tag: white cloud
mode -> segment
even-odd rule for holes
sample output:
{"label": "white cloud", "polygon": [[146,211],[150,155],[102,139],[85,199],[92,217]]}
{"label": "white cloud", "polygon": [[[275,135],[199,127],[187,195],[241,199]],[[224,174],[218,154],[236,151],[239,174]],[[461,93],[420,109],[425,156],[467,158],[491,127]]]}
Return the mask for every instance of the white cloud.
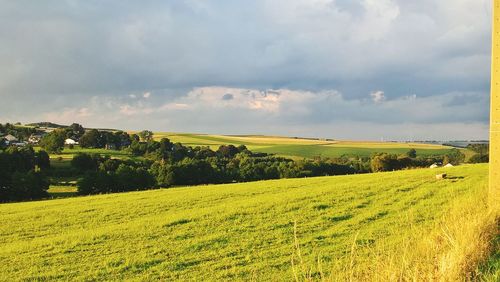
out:
{"label": "white cloud", "polygon": [[379,103],[384,101],[386,99],[385,94],[383,91],[373,91],[375,92],[371,92],[370,95],[372,99],[375,103]]}
{"label": "white cloud", "polygon": [[151,92],[145,92],[144,94],[143,92],[143,97],[146,99],[150,98],[151,94]]}
{"label": "white cloud", "polygon": [[[258,90],[254,89],[222,87],[200,87],[187,92],[184,96],[168,101],[162,101],[156,97],[151,100],[131,100],[108,97],[94,97],[85,108],[66,109],[62,113],[54,112],[43,115],[47,119],[63,123],[80,122],[86,125],[98,124],[103,119],[107,121],[107,127],[130,129],[140,129],[144,127],[165,131],[187,131],[225,133],[251,133],[301,135],[299,130],[326,137],[347,138],[378,139],[382,134],[384,139],[424,139],[428,138],[447,139],[447,134],[454,134],[453,138],[487,138],[487,126],[480,121],[487,117],[488,100],[477,93],[448,93],[436,96],[419,97],[412,95],[387,99],[382,91],[376,91],[371,94],[371,98],[378,103],[375,107],[372,101],[366,98],[354,99],[347,99],[337,90],[307,91],[283,89]],[[465,131],[461,132],[456,130],[461,123]],[[222,99],[226,94],[231,94],[232,99]],[[426,136],[425,127],[429,130]],[[391,128],[395,131],[391,134]]]}

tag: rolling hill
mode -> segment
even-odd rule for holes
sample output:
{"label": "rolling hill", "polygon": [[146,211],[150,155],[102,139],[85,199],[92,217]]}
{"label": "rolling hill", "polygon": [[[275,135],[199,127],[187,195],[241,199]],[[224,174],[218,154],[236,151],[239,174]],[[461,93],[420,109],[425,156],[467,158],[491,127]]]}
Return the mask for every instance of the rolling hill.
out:
{"label": "rolling hill", "polygon": [[179,133],[155,133],[155,139],[168,138],[173,142],[179,142],[186,145],[193,146],[208,146],[215,150],[221,145],[231,144],[236,145],[246,145],[251,151],[275,154],[287,157],[298,158],[326,157],[355,156],[369,157],[373,153],[379,153],[404,154],[410,149],[416,149],[418,154],[423,156],[428,155],[440,155],[445,154],[453,148],[446,146],[416,143],[377,142],[373,141],[345,141],[325,139],[302,138],[271,136],[236,136],[197,134]]}
{"label": "rolling hill", "polygon": [[[389,278],[396,273],[404,278],[439,278],[443,259],[449,258],[449,240],[441,234],[444,227],[449,231],[446,235],[454,240],[454,249],[465,239],[469,248],[475,241],[469,238],[461,239],[471,225],[463,224],[469,218],[484,214],[484,201],[487,189],[487,165],[465,165],[459,167],[435,170],[427,169],[360,175],[267,181],[249,183],[203,186],[81,197],[44,201],[6,204],[0,205],[0,280],[159,280],[288,280],[326,277],[331,280],[378,278]],[[437,172],[448,172],[448,179],[438,180],[434,177]],[[424,246],[429,242],[435,242],[432,248]],[[459,206],[459,213],[452,212]],[[457,224],[457,217],[464,221]]]}

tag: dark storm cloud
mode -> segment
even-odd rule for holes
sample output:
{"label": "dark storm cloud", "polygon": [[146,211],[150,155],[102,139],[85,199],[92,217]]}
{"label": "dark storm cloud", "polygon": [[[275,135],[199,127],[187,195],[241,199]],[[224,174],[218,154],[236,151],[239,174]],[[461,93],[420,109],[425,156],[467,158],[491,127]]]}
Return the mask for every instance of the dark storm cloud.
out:
{"label": "dark storm cloud", "polygon": [[[239,1],[217,0],[151,1],[0,1],[0,92],[3,102],[0,106],[0,120],[39,119],[62,108],[73,109],[89,108],[89,112],[79,112],[83,121],[92,122],[91,113],[100,109],[88,101],[94,97],[116,103],[126,97],[152,92],[151,100],[164,105],[182,98],[195,87],[216,86],[261,90],[268,89],[288,89],[314,92],[335,91],[341,93],[343,101],[363,108],[363,112],[349,107],[336,109],[337,113],[328,113],[328,103],[303,103],[307,110],[317,113],[302,116],[303,122],[324,124],[344,120],[360,122],[394,123],[394,116],[377,114],[388,103],[415,95],[420,99],[426,97],[440,105],[447,101],[449,108],[462,107],[460,122],[486,122],[485,109],[488,97],[491,7],[488,0],[423,1],[385,0],[305,0]],[[425,118],[425,112],[399,117],[399,122],[429,123],[452,122],[445,117]],[[143,114],[143,122],[169,121],[174,124],[182,122],[159,112],[147,113]],[[290,121],[281,114],[266,122],[287,132]],[[370,92],[383,91],[386,102],[358,105],[359,101],[370,100]],[[221,128],[221,122],[201,126],[196,130],[217,132]],[[122,118],[111,121],[115,127],[126,127],[130,121]],[[226,121],[231,114],[228,109],[218,113]],[[249,124],[243,129],[252,132],[260,129]],[[130,108],[125,107],[122,112],[130,114]],[[253,116],[241,117],[247,121]],[[24,108],[30,108],[29,116]]]}

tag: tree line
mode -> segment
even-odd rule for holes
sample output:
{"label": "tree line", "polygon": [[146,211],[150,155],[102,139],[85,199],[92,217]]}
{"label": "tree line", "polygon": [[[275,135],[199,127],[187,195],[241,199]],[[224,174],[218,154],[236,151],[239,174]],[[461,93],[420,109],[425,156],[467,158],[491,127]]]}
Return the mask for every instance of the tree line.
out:
{"label": "tree line", "polygon": [[44,151],[35,152],[32,147],[19,147],[11,146],[3,150],[0,150],[0,202],[4,202],[41,199],[48,196],[47,191],[49,187],[49,183],[47,179],[46,173],[50,166],[49,155]]}
{"label": "tree line", "polygon": [[299,177],[307,177],[329,175],[352,174],[357,172],[354,168],[346,164],[339,164],[329,160],[321,160],[323,159],[295,161],[288,159],[260,153],[253,153],[244,146],[222,145],[215,152],[208,147],[190,147],[177,143],[172,143],[167,137],[159,141],[138,142],[134,140],[128,149],[135,155],[144,157],[142,161],[120,160],[82,153],[75,156],[72,161],[72,167],[84,174],[78,183],[78,193],[87,194],[129,191],[147,189],[154,187],[166,187],[186,185],[213,184]]}
{"label": "tree line", "polygon": [[[48,182],[46,174],[70,173],[62,176],[74,176],[79,179],[77,183],[78,193],[83,195],[143,190],[158,187],[168,187],[184,185],[214,184],[275,179],[338,175],[388,171],[413,168],[427,167],[435,163],[445,164],[450,163],[455,165],[464,162],[465,157],[460,150],[452,149],[446,155],[430,156],[418,156],[415,148],[402,155],[380,153],[374,154],[370,157],[362,157],[344,156],[336,158],[321,158],[294,160],[269,154],[252,152],[246,146],[222,145],[216,150],[206,147],[192,147],[172,142],[166,138],[156,141],[151,131],[142,131],[137,134],[129,134],[125,132],[91,129],[85,129],[78,123],[70,126],[57,129],[44,136],[40,144],[45,151],[35,152],[30,146],[22,147],[0,147],[0,201],[14,201],[47,197]],[[80,153],[74,156],[71,162],[71,171],[63,171],[51,170],[47,152],[60,152],[64,146],[64,141],[67,137],[76,140],[85,148],[104,148],[112,145],[115,150],[126,150],[138,158],[120,160],[95,154]],[[472,162],[486,162],[488,149],[483,145],[471,145],[469,149],[475,152]],[[2,126],[0,131],[13,126]]]}
{"label": "tree line", "polygon": [[255,153],[249,150],[245,146],[223,145],[214,151],[208,147],[191,147],[171,142],[167,137],[155,142],[151,137],[146,143],[133,139],[128,149],[133,155],[143,157],[142,161],[122,160],[104,158],[98,155],[82,154],[76,155],[71,163],[73,167],[85,174],[78,183],[78,193],[88,194],[130,191],[148,189],[155,187],[169,187],[173,186],[228,183],[275,179],[339,175],[373,172],[389,171],[412,168],[427,167],[435,163],[449,162],[455,164],[463,162],[464,156],[460,151],[455,149],[445,156],[435,156],[419,157],[413,148],[405,155],[375,154],[370,158],[353,157],[304,159],[299,161],[262,153]]}

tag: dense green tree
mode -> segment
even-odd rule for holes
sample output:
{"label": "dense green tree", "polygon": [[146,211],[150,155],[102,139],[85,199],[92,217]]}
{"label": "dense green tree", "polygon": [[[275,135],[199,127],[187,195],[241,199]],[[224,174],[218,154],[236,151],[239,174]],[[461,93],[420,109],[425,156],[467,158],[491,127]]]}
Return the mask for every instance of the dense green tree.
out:
{"label": "dense green tree", "polygon": [[83,135],[79,140],[79,143],[82,148],[103,148],[105,144],[100,132],[96,129],[92,129],[87,131]]}
{"label": "dense green tree", "polygon": [[0,150],[5,150],[6,146],[7,148],[6,140],[4,138],[0,137]]}
{"label": "dense green tree", "polygon": [[118,182],[115,180],[113,175],[106,172],[100,171],[88,171],[83,177],[78,180],[77,184],[78,194],[83,195],[98,194],[115,192],[119,189],[117,188]]}
{"label": "dense green tree", "polygon": [[489,156],[488,154],[484,155],[480,154],[481,153],[476,153],[469,159],[469,163],[488,163],[489,161]]}
{"label": "dense green tree", "polygon": [[37,167],[42,170],[45,170],[50,168],[50,158],[47,152],[41,150],[37,152],[36,151],[34,162]]}
{"label": "dense green tree", "polygon": [[452,149],[444,156],[443,165],[445,165],[449,163],[453,165],[457,165],[464,162],[465,156],[459,149],[453,148],[455,149]]}
{"label": "dense green tree", "polygon": [[12,192],[9,196],[9,201],[32,200],[48,197],[47,191],[49,187],[49,181],[40,173],[31,171],[27,173],[15,172],[12,176]]}
{"label": "dense green tree", "polygon": [[378,172],[391,171],[396,169],[397,156],[384,153],[380,154],[378,154],[374,155],[371,159],[371,166],[372,172]]}
{"label": "dense green tree", "polygon": [[240,152],[234,145],[222,145],[218,148],[217,152],[220,156],[228,158],[232,158],[233,157]]}
{"label": "dense green tree", "polygon": [[469,149],[476,153],[469,159],[469,163],[485,163],[489,162],[489,144],[471,144],[466,147]]}
{"label": "dense green tree", "polygon": [[96,171],[99,166],[100,161],[101,159],[100,155],[96,154],[90,155],[91,154],[81,153],[76,154],[71,161],[71,166],[77,170],[81,172],[90,171]]}
{"label": "dense green tree", "polygon": [[40,142],[40,146],[48,152],[51,153],[60,153],[64,147],[64,143],[66,138],[66,134],[64,130],[60,129],[56,129],[43,137]]}
{"label": "dense green tree", "polygon": [[417,156],[417,152],[416,150],[412,148],[413,149],[411,149],[405,154],[410,158],[416,158]]}
{"label": "dense green tree", "polygon": [[[10,147],[3,151],[0,152],[0,202],[17,201],[35,199],[39,199],[47,196],[48,183],[46,178],[42,172],[35,172],[35,164],[39,161],[36,156],[40,156],[40,154],[36,154],[31,147],[25,147],[21,148],[15,147]],[[39,168],[39,170],[44,168]]]}
{"label": "dense green tree", "polygon": [[81,125],[77,123],[73,123],[67,128],[66,129],[66,137],[69,138],[73,139],[77,141],[84,135],[85,131],[85,130],[82,125]]}

